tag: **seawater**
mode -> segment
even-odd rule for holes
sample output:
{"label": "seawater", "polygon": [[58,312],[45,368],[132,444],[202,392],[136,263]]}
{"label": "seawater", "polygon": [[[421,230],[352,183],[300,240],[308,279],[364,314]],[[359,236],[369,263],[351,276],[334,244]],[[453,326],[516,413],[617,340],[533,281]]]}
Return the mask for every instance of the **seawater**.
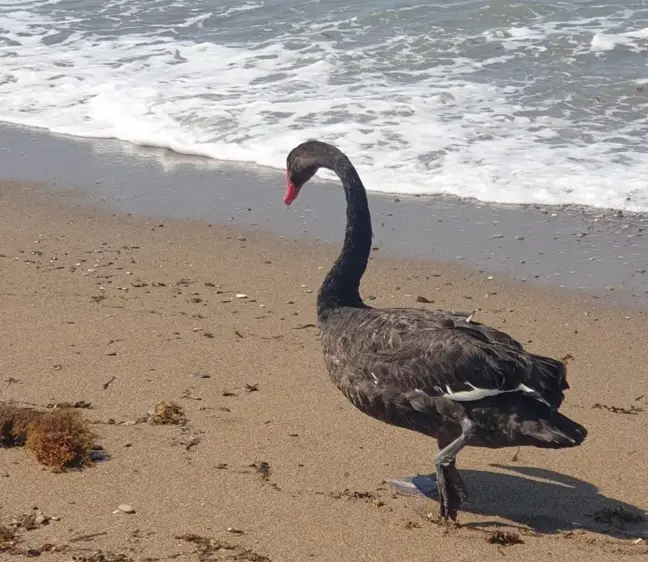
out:
{"label": "seawater", "polygon": [[401,0],[343,1],[123,0],[0,0],[0,120],[82,137],[115,138],[140,145],[165,147],[178,152],[281,168],[291,147],[310,137],[335,143],[352,158],[369,190],[408,194],[449,194],[500,203],[576,204],[639,211],[648,211],[648,7],[640,0],[598,1],[495,0],[411,2]]}

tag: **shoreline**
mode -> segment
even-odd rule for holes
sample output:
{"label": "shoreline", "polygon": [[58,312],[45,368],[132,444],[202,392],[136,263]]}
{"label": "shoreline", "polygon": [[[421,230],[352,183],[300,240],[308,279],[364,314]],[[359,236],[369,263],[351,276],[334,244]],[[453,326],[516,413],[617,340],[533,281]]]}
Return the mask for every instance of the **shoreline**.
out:
{"label": "shoreline", "polygon": [[[115,152],[121,149],[122,153],[135,157],[152,158],[161,161],[167,161],[173,166],[185,164],[217,169],[230,167],[255,172],[260,176],[270,177],[278,172],[284,173],[282,169],[262,165],[247,161],[222,160],[201,155],[175,151],[169,148],[139,144],[111,137],[78,136],[69,134],[53,132],[44,127],[38,127],[0,121],[0,129],[7,129],[16,132],[47,135],[57,139],[70,142],[105,143],[109,151]],[[538,210],[542,212],[554,212],[563,211],[573,214],[579,214],[589,218],[624,217],[633,218],[641,222],[648,219],[648,210],[638,211],[573,203],[550,204],[546,203],[509,203],[493,201],[485,201],[472,197],[463,197],[453,194],[440,193],[426,194],[413,194],[385,191],[370,191],[370,185],[367,189],[370,196],[379,196],[404,200],[418,200],[424,203],[432,204],[436,201],[444,200],[450,203],[462,203],[477,206],[488,206],[508,210]],[[336,184],[337,180],[317,178],[313,181],[322,184]]]}
{"label": "shoreline", "polygon": [[[447,197],[398,197],[368,192],[374,227],[374,246],[389,256],[445,262],[459,262],[487,276],[505,276],[514,280],[588,293],[611,305],[648,307],[648,276],[644,265],[648,250],[648,216],[587,209],[495,205]],[[8,147],[0,153],[0,169],[2,178],[75,189],[90,202],[107,204],[115,210],[153,217],[196,218],[217,224],[231,224],[246,228],[262,228],[274,234],[296,238],[304,237],[338,246],[342,240],[344,228],[344,204],[337,184],[312,180],[293,207],[287,210],[282,202],[283,176],[280,171],[180,155],[160,149],[147,149],[121,142],[57,136],[38,130],[2,126],[0,133]]]}

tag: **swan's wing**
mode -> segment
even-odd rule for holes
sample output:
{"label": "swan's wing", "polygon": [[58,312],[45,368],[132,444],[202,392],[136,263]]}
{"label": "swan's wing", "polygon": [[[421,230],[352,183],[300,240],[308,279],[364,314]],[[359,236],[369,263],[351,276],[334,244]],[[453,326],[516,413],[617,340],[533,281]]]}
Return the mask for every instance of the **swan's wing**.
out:
{"label": "swan's wing", "polygon": [[485,338],[492,342],[497,342],[508,345],[514,348],[522,351],[523,347],[519,342],[506,333],[486,325],[479,323],[474,320],[474,313],[466,314],[453,313],[453,314],[436,313],[437,316],[440,315],[452,321],[457,328],[463,328],[473,334],[478,338]]}
{"label": "swan's wing", "polygon": [[371,310],[359,315],[351,331],[346,330],[341,340],[348,338],[348,344],[340,342],[348,359],[356,368],[357,375],[377,386],[399,391],[420,399],[444,397],[461,402],[469,402],[510,392],[522,392],[556,409],[563,400],[563,390],[567,388],[564,365],[557,360],[527,353],[518,342],[506,334],[485,325],[458,321],[456,315],[404,309]]}

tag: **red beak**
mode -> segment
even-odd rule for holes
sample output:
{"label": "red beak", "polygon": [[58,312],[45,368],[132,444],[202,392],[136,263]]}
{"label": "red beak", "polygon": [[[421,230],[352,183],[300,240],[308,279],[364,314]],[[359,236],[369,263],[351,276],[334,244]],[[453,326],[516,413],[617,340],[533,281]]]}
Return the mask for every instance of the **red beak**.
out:
{"label": "red beak", "polygon": [[284,203],[289,206],[297,198],[298,192],[297,188],[292,182],[289,175],[288,170],[286,170],[286,191],[284,197]]}

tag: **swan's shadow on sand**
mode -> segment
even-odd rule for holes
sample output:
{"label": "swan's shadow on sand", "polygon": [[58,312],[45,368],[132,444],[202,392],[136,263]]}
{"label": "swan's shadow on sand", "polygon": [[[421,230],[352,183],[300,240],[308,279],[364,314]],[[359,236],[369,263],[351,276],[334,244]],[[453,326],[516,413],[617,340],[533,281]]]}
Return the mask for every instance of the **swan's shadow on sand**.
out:
{"label": "swan's shadow on sand", "polygon": [[[460,510],[486,516],[498,516],[539,533],[550,534],[581,529],[622,538],[648,538],[648,528],[647,513],[639,507],[601,495],[595,486],[585,481],[549,470],[530,467],[493,464],[494,468],[511,471],[507,473],[460,469],[469,497]],[[416,488],[414,495],[421,495],[437,500],[436,488],[429,476],[420,475],[410,479]],[[496,521],[463,524],[468,527],[485,527],[502,525]],[[629,522],[624,520],[623,515],[637,516],[641,521]]]}

